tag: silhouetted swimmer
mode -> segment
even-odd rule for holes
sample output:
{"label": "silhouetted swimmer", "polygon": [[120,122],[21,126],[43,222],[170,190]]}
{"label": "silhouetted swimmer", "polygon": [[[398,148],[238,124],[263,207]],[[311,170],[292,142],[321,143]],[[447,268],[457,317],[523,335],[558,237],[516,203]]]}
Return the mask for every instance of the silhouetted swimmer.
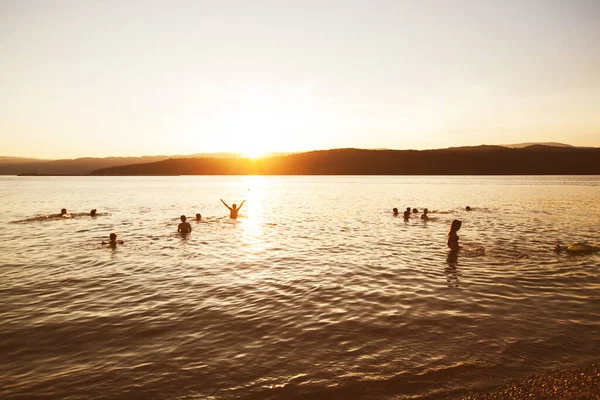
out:
{"label": "silhouetted swimmer", "polygon": [[230,210],[230,218],[233,219],[237,219],[239,210],[241,209],[245,202],[245,200],[243,201],[242,202],[238,208],[235,203],[234,205],[233,203],[232,207],[230,207],[221,199],[220,199],[223,204]]}
{"label": "silhouetted swimmer", "polygon": [[90,216],[93,217],[95,217],[97,213],[97,209],[92,209],[90,212]]}
{"label": "silhouetted swimmer", "polygon": [[116,233],[111,233],[109,236],[109,241],[107,242],[103,241],[102,244],[105,245],[115,246],[118,244],[124,244],[124,241],[122,240],[118,240],[117,241],[118,237]]}
{"label": "silhouetted swimmer", "polygon": [[417,208],[413,208],[412,211],[412,213],[418,213],[418,209]]}
{"label": "silhouetted swimmer", "polygon": [[424,208],[423,213],[420,218],[425,220],[429,219],[428,214],[427,216],[428,210],[427,208]]}
{"label": "silhouetted swimmer", "polygon": [[180,219],[181,219],[182,222],[178,225],[178,232],[181,233],[186,234],[191,232],[192,231],[192,227],[191,226],[186,220],[187,219],[185,215],[181,215]]}
{"label": "silhouetted swimmer", "polygon": [[393,214],[394,216],[398,216],[399,214],[399,212],[397,208],[393,208]]}
{"label": "silhouetted swimmer", "polygon": [[466,206],[465,210],[467,211],[471,211],[471,207],[470,206]]}
{"label": "silhouetted swimmer", "polygon": [[196,217],[196,221],[199,222],[200,222],[202,218],[200,213],[198,213],[194,216]]}
{"label": "silhouetted swimmer", "polygon": [[458,251],[460,247],[458,243],[459,241],[459,236],[457,235],[457,231],[460,230],[462,223],[460,220],[453,220],[450,229],[448,233],[448,237],[447,244],[450,249],[454,251]]}
{"label": "silhouetted swimmer", "polygon": [[411,210],[410,207],[407,207],[406,211],[403,214],[404,219],[407,220],[409,219],[411,214]]}
{"label": "silhouetted swimmer", "polygon": [[66,208],[62,208],[60,214],[59,213],[58,217],[67,218],[71,218],[71,215],[68,213]]}
{"label": "silhouetted swimmer", "polygon": [[591,253],[600,251],[600,246],[589,245],[588,243],[577,243],[565,246],[561,246],[558,242],[555,246],[554,251],[559,252],[564,251],[570,253]]}

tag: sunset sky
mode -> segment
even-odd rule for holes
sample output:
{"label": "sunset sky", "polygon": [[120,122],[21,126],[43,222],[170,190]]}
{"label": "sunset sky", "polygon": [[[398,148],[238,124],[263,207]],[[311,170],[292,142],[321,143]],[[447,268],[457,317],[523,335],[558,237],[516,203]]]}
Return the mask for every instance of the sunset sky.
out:
{"label": "sunset sky", "polygon": [[352,0],[254,1],[0,0],[0,155],[54,158],[222,152],[242,152],[252,155],[273,151],[301,151],[342,147],[412,149],[554,140],[575,145],[600,147],[600,0],[456,1]]}

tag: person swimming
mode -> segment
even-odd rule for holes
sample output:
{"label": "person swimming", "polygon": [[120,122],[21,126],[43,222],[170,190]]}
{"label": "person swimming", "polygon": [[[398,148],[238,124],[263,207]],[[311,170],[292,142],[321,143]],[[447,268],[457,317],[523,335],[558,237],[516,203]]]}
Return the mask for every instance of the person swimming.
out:
{"label": "person swimming", "polygon": [[411,212],[411,208],[409,207],[408,206],[406,210],[403,214],[404,219],[407,220],[410,218]]}
{"label": "person swimming", "polygon": [[420,218],[425,220],[429,219],[428,214],[427,216],[428,210],[427,208],[424,208],[423,213]]}
{"label": "person swimming", "polygon": [[448,237],[447,244],[450,249],[454,251],[458,251],[460,248],[459,243],[458,245],[459,240],[459,236],[457,235],[457,231],[461,229],[462,221],[458,220],[453,220],[450,229],[448,233]]}
{"label": "person swimming", "polygon": [[122,240],[117,240],[118,238],[117,234],[113,232],[114,233],[110,233],[108,242],[103,241],[102,244],[105,245],[115,246],[118,244],[124,244],[124,241]]}
{"label": "person swimming", "polygon": [[193,230],[192,229],[191,225],[187,222],[186,221],[187,217],[185,215],[181,215],[180,219],[181,219],[182,222],[178,225],[178,232],[183,234],[187,234],[191,232]]}
{"label": "person swimming", "polygon": [[558,242],[555,246],[554,250],[557,252],[565,251],[571,253],[591,253],[600,251],[600,246],[588,245],[590,244],[579,242],[581,243],[577,243],[565,246],[561,246]]}
{"label": "person swimming", "polygon": [[60,214],[56,216],[66,218],[71,218],[71,215],[68,213],[66,208],[62,208]]}
{"label": "person swimming", "polygon": [[194,216],[196,217],[196,221],[199,222],[201,221],[202,217],[200,213],[198,213]]}
{"label": "person swimming", "polygon": [[97,209],[92,209],[90,212],[90,216],[93,217],[95,217],[97,213]]}
{"label": "person swimming", "polygon": [[397,208],[393,208],[393,214],[394,216],[398,216],[399,214],[399,212]]}
{"label": "person swimming", "polygon": [[241,209],[245,202],[245,200],[244,199],[238,208],[236,204],[231,205],[233,206],[231,207],[230,207],[221,199],[220,199],[223,204],[230,210],[230,218],[233,219],[237,219],[239,210]]}
{"label": "person swimming", "polygon": [[465,210],[467,211],[471,211],[471,207],[470,206],[466,206]]}
{"label": "person swimming", "polygon": [[418,213],[418,209],[417,208],[413,208],[412,211],[412,213]]}

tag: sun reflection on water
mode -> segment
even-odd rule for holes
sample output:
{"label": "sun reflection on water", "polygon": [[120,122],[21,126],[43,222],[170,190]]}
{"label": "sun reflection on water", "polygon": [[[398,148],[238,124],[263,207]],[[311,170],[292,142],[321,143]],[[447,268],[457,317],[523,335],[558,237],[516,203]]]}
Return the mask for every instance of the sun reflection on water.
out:
{"label": "sun reflection on water", "polygon": [[247,246],[245,255],[251,257],[258,256],[265,251],[265,244],[263,228],[263,216],[265,196],[265,190],[269,184],[268,178],[261,176],[245,176],[243,180],[244,185],[248,188],[246,202],[248,207],[245,214],[246,218],[243,219],[243,241]]}

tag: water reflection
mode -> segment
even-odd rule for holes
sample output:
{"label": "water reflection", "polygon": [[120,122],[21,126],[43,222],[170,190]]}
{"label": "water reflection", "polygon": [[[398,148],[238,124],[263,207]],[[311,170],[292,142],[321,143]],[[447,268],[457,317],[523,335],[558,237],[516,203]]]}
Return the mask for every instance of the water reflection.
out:
{"label": "water reflection", "polygon": [[247,187],[247,208],[243,220],[243,242],[248,246],[246,250],[246,255],[251,255],[255,256],[265,251],[265,245],[263,227],[263,214],[265,198],[265,191],[269,184],[268,179],[263,176],[247,176],[243,178],[244,185]]}
{"label": "water reflection", "polygon": [[458,251],[449,251],[447,258],[447,266],[444,270],[446,275],[447,287],[460,287],[459,277],[461,274],[457,267],[458,265]]}
{"label": "water reflection", "polygon": [[448,252],[447,261],[448,266],[451,268],[456,268],[456,267],[458,263],[458,251],[452,251],[452,250]]}

